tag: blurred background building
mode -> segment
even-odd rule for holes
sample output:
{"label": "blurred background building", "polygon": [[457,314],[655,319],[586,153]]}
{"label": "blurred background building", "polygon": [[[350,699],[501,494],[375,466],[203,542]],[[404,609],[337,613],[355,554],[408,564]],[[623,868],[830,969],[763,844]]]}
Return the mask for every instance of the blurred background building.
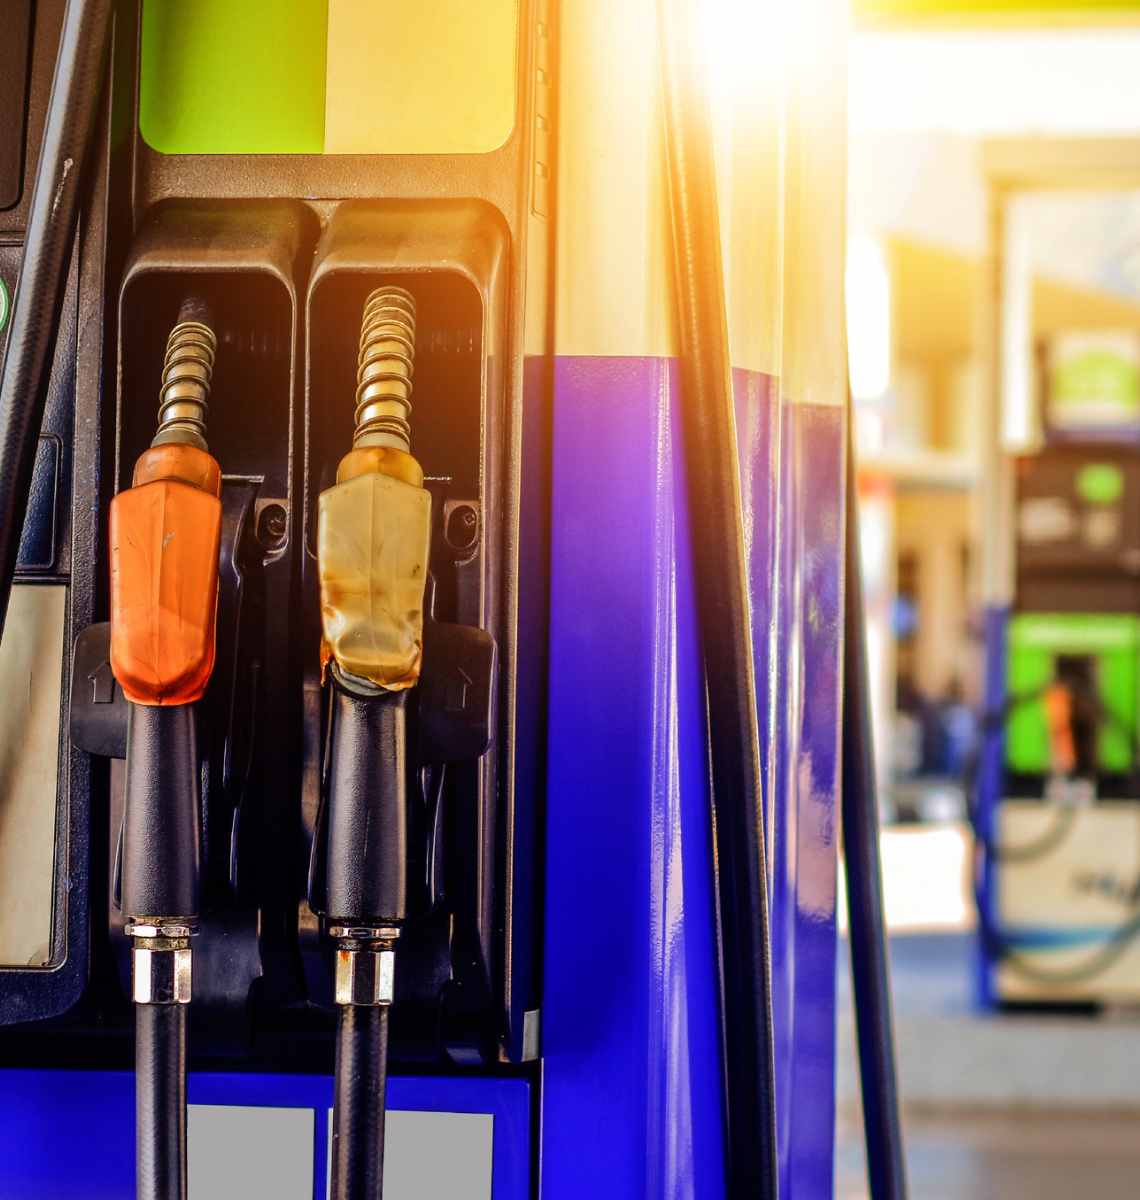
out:
{"label": "blurred background building", "polygon": [[[927,1199],[964,1196],[1132,1196],[1140,1185],[1140,1078],[1126,1066],[1140,1029],[1140,389],[1140,5],[1120,4],[856,2],[850,61],[848,318],[886,879],[913,1195]],[[856,1141],[841,1156],[840,1195],[861,1196]],[[856,1100],[853,1074],[840,1089],[850,1108]]]}

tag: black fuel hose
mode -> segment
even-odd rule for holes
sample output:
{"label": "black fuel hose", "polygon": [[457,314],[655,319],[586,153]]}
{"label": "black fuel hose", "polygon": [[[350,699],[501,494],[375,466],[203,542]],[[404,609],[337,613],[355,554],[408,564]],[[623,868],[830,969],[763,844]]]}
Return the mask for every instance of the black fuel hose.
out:
{"label": "black fuel hose", "polygon": [[[129,710],[122,854],[121,908],[126,918],[195,925],[199,907],[200,841],[196,715],[193,705],[152,706],[132,703]],[[186,1113],[187,1004],[174,1002],[140,1002],[136,994],[136,1200],[185,1200],[187,1194]],[[161,937],[142,943],[163,946]]]}
{"label": "black fuel hose", "polygon": [[136,1004],[136,1200],[185,1200],[187,1193],[186,1069],[186,1006],[181,1004]]}
{"label": "black fuel hose", "polygon": [[388,1006],[340,1005],[338,1015],[332,1149],[333,1195],[336,1200],[378,1200],[382,1196],[388,1035]]}
{"label": "black fuel hose", "polygon": [[713,859],[718,897],[718,943],[725,1099],[727,1195],[775,1200],[779,1185],[775,1117],[775,1078],[766,855],[756,690],[714,156],[713,133],[700,57],[692,52],[698,43],[697,0],[659,0],[663,54],[668,178],[672,220],[680,350],[681,402],[699,630],[704,663],[716,851]]}
{"label": "black fuel hose", "polygon": [[382,1197],[385,1107],[388,1048],[389,1001],[374,1003],[341,995],[340,957],[350,960],[345,983],[354,978],[356,954],[364,962],[380,949],[362,930],[397,930],[407,916],[408,892],[407,732],[406,721],[407,691],[364,695],[348,685],[334,667],[327,803],[326,893],[320,902],[338,947],[337,1017],[331,1197],[335,1200],[378,1200]]}
{"label": "black fuel hose", "polygon": [[53,83],[29,213],[28,226],[0,386],[0,632],[2,636],[26,511],[38,440],[41,429],[83,178],[95,126],[107,53],[113,0],[69,0],[64,18]]}
{"label": "black fuel hose", "polygon": [[845,534],[844,683],[842,709],[842,787],[841,812],[853,988],[867,1159],[871,1200],[905,1200],[907,1190],[898,1094],[892,1009],[882,889],[878,804],[870,709],[854,460],[849,420],[846,477],[847,496]]}

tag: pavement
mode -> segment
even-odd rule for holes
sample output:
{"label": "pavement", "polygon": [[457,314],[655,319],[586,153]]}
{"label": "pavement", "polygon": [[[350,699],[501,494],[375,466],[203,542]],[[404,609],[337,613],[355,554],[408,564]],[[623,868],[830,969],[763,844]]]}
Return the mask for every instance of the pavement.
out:
{"label": "pavement", "polygon": [[[1038,1111],[1018,1114],[907,1114],[905,1125],[909,1194],[912,1200],[1134,1200],[1140,1193],[1140,1117],[1117,1114],[1054,1114]],[[868,1197],[860,1130],[852,1122],[841,1120],[837,1148],[835,1200],[864,1200]]]}
{"label": "pavement", "polygon": [[[899,1072],[911,1197],[915,1200],[1072,1200],[1132,1200],[1140,1195],[1140,1016],[1134,1013],[1091,1015],[979,1012],[973,1004],[973,935],[968,932],[894,934],[890,942]],[[836,1200],[860,1200],[866,1195],[849,970],[845,941],[840,950],[837,1064],[837,1121]]]}
{"label": "pavement", "polygon": [[[912,1110],[1035,1110],[1077,1112],[1136,1111],[1140,1137],[1140,1012],[1124,1010],[1094,1015],[1085,1013],[979,1012],[973,1000],[974,942],[972,933],[893,935],[890,943],[900,1086],[904,1102]],[[859,1100],[848,965],[844,946],[840,962],[837,1096],[841,1108]]]}

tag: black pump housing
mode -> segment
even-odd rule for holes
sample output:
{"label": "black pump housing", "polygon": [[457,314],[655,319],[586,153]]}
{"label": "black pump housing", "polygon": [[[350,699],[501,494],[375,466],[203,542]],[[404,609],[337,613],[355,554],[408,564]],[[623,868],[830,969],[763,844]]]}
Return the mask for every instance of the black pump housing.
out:
{"label": "black pump housing", "polygon": [[[51,971],[0,964],[0,1037],[12,1061],[109,1061],[129,1061],[125,912],[161,873],[157,862],[137,873],[121,840],[127,705],[109,673],[106,648],[108,504],[153,434],[165,338],[186,299],[207,303],[219,334],[209,418],[209,448],[224,470],[217,669],[196,713],[196,750],[180,742],[199,772],[200,924],[195,951],[194,1052],[206,1060],[327,1069],[332,1018],[330,956],[308,879],[324,801],[337,768],[327,744],[330,704],[359,717],[354,754],[383,754],[383,727],[396,710],[365,711],[322,679],[315,571],[315,500],[351,443],[356,345],[364,296],[376,286],[394,282],[414,293],[419,313],[412,439],[434,502],[424,679],[407,702],[407,878],[392,877],[380,855],[355,880],[332,875],[312,881],[323,912],[360,905],[373,917],[403,918],[391,1057],[439,1064],[523,1058],[537,1000],[537,779],[516,797],[515,698],[525,273],[531,224],[536,57],[543,32],[532,0],[520,5],[518,121],[499,149],[476,155],[161,155],[146,144],[137,129],[141,0],[117,4],[110,80],[67,298],[17,581],[67,584],[68,681],[63,690]],[[36,2],[18,201],[0,212],[0,277],[12,289],[64,0]],[[52,1038],[36,1038],[47,1016],[60,1019]]]}

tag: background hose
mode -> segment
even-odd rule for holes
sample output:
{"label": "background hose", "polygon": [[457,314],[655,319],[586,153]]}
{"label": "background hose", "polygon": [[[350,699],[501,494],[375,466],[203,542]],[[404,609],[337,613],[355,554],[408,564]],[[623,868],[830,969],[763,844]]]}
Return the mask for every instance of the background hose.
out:
{"label": "background hose", "polygon": [[185,1200],[187,1193],[186,1164],[186,1006],[181,1004],[136,1004],[136,1200]]}
{"label": "background hose", "polygon": [[0,631],[2,635],[27,507],[29,491],[44,411],[84,172],[95,124],[106,58],[112,10],[112,0],[68,0],[28,220],[27,232],[0,387]]}
{"label": "background hose", "polygon": [[899,1109],[888,957],[883,907],[877,795],[869,697],[854,458],[849,419],[847,444],[846,571],[842,729],[842,821],[852,973],[868,1173],[872,1200],[905,1200],[907,1190]]}
{"label": "background hose", "polygon": [[692,48],[699,43],[698,0],[659,0],[664,77],[667,159],[680,339],[680,395],[698,621],[707,697],[709,753],[716,847],[714,862],[718,902],[718,940],[726,1125],[726,1194],[774,1200],[779,1190],[767,872],[757,706],[734,403],[727,324],[713,136],[703,64]]}
{"label": "background hose", "polygon": [[987,920],[983,920],[983,936],[987,939],[991,954],[1023,978],[1040,985],[1058,987],[1079,985],[1092,981],[1113,965],[1129,950],[1140,935],[1140,911],[1114,929],[1102,946],[1088,953],[1080,962],[1068,967],[1041,967],[1012,944],[1010,937]]}
{"label": "background hose", "polygon": [[379,1200],[382,1195],[385,1124],[385,1103],[388,1038],[388,1007],[384,1005],[340,1005],[339,1009],[336,1048],[336,1084],[333,1119],[332,1200]]}

